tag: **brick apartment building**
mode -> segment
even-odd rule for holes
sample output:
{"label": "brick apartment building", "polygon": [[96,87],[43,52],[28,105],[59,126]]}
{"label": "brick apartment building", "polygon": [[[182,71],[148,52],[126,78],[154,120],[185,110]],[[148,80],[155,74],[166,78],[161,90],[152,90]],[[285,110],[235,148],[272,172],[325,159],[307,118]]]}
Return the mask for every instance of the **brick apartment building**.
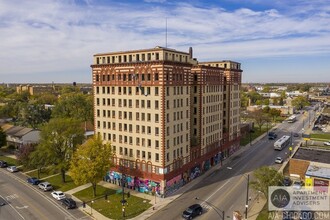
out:
{"label": "brick apartment building", "polygon": [[143,183],[145,190],[151,190],[150,186],[156,187],[156,192],[161,194],[171,192],[197,176],[231,154],[239,148],[240,134],[240,100],[239,95],[242,71],[239,63],[231,61],[207,62],[199,62],[193,58],[192,47],[188,53],[158,46],[151,49],[94,54],[92,67],[94,100],[95,132],[101,135],[104,141],[109,141],[115,153],[113,160],[115,166],[107,175],[118,175],[125,174],[128,186],[134,188],[138,184],[138,189]]}

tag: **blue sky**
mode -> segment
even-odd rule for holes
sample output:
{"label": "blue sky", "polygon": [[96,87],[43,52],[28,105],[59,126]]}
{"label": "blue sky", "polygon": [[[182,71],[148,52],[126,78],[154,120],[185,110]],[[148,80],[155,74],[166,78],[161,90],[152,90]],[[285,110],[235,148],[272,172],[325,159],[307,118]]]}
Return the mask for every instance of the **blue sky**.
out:
{"label": "blue sky", "polygon": [[210,0],[192,0],[188,1],[170,0],[129,0],[125,1],[99,0],[0,0],[0,83],[91,83],[91,72],[92,56],[97,53],[151,48],[166,45],[165,34],[167,19],[167,46],[174,49],[187,52],[189,47],[193,47],[194,55],[199,61],[232,60],[242,62],[243,82],[299,82],[330,82],[330,5],[328,0]]}

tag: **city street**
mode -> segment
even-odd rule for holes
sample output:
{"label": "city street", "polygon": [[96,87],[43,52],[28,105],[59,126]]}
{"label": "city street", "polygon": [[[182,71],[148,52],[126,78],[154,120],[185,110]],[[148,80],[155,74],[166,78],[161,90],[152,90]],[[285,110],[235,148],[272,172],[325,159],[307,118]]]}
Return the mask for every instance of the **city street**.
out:
{"label": "city street", "polygon": [[[233,211],[239,211],[244,217],[245,205],[246,204],[247,180],[248,174],[250,174],[250,181],[253,180],[252,173],[256,168],[263,166],[273,166],[278,169],[282,166],[274,163],[275,158],[279,156],[285,159],[289,157],[289,147],[284,148],[282,151],[275,151],[273,148],[274,140],[270,140],[265,136],[251,146],[248,146],[240,155],[234,155],[226,165],[222,167],[214,167],[211,174],[207,176],[203,175],[201,181],[174,201],[150,217],[150,219],[182,219],[181,215],[183,210],[194,203],[201,203],[205,210],[204,214],[196,219],[222,219],[223,211],[225,215],[223,219],[232,219],[232,215]],[[279,137],[285,135],[289,135],[300,132],[303,125],[302,121],[304,116],[298,116],[297,121],[293,123],[282,122],[275,130]],[[252,201],[254,201],[259,192],[254,192],[250,187],[248,198]],[[301,135],[298,137],[293,137],[293,146],[296,146],[301,140]],[[195,199],[197,196],[198,200]]]}
{"label": "city street", "polygon": [[3,206],[0,206],[0,219],[5,220],[28,220],[32,219],[37,220],[59,220],[82,219],[91,219],[83,213],[77,209],[73,210],[67,210],[63,207],[62,207],[60,202],[50,197],[50,192],[45,192],[41,191],[35,186],[30,185],[25,182],[25,176],[21,173],[9,173],[6,169],[0,168],[0,175],[1,176],[0,183],[0,202],[4,202],[7,203]]}

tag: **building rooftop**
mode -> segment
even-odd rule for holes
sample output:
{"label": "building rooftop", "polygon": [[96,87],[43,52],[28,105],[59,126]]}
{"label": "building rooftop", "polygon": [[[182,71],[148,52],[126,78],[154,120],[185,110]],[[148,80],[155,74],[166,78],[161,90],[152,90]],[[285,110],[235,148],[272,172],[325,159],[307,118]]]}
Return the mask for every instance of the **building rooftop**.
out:
{"label": "building rooftop", "polygon": [[188,55],[189,55],[189,53],[181,51],[180,51],[170,48],[158,46],[154,47],[156,48],[142,49],[135,50],[121,51],[112,52],[102,53],[98,53],[93,56],[97,56],[112,55],[127,53],[137,53],[146,52],[157,51],[164,50],[178,53],[182,53]]}
{"label": "building rooftop", "polygon": [[308,148],[300,147],[296,152],[293,157],[295,159],[305,160],[315,162],[324,163],[329,164],[330,152],[330,151],[313,149],[312,148]]}
{"label": "building rooftop", "polygon": [[318,177],[323,178],[330,179],[330,168],[328,167],[314,166],[316,165],[309,165],[308,169],[307,170],[305,175],[308,176]]}

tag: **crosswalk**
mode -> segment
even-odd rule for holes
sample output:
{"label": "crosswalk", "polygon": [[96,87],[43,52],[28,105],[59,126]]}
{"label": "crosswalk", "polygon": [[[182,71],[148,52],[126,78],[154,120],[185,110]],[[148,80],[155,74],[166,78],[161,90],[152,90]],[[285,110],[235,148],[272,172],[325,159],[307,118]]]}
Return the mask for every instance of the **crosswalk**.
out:
{"label": "crosswalk", "polygon": [[211,210],[211,206],[204,202],[200,204],[202,207],[204,212],[207,212],[210,208]]}

